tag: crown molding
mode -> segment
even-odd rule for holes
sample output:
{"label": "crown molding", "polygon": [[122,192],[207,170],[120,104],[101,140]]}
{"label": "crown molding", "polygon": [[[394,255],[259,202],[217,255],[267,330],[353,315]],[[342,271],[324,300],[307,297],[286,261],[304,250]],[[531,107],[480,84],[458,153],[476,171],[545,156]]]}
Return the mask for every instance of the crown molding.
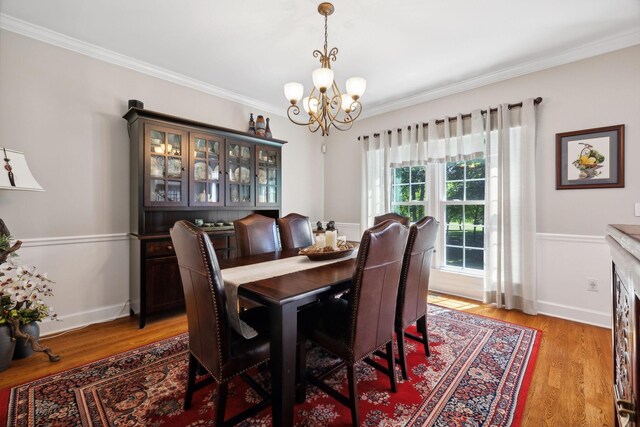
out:
{"label": "crown molding", "polygon": [[[612,36],[568,50],[562,53],[539,58],[494,72],[423,92],[369,106],[362,114],[362,118],[367,118],[441,98],[516,77],[640,44],[640,29]],[[183,75],[91,44],[4,14],[0,13],[0,28],[60,47],[106,62],[126,68],[231,101],[286,118],[285,110],[280,106],[269,104]]]}
{"label": "crown molding", "polygon": [[473,89],[535,72],[629,47],[640,44],[640,30],[635,30],[612,36],[565,51],[561,53],[539,58],[490,73],[417,94],[371,106],[363,112],[362,117],[367,118],[441,98]]}
{"label": "crown molding", "polygon": [[201,81],[112,51],[65,35],[4,14],[0,13],[0,28],[50,44],[84,55],[109,63],[126,68],[189,88],[266,112],[280,116],[286,117],[286,113],[281,106],[275,106]]}

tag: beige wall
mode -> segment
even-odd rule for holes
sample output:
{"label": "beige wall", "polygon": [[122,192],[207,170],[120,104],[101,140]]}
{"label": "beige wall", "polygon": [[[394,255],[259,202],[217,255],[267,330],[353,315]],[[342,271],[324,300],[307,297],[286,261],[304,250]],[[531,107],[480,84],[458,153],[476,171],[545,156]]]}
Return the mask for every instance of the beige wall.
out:
{"label": "beige wall", "polygon": [[[35,265],[55,281],[54,296],[49,301],[63,322],[43,322],[42,330],[45,334],[129,315],[129,242],[127,238],[129,209],[129,142],[125,120],[121,118],[127,108],[127,99],[141,99],[148,109],[235,129],[246,129],[250,111],[259,115],[258,110],[32,39],[0,29],[0,145],[25,152],[33,174],[46,191],[42,193],[10,191],[0,191],[0,218],[4,219],[13,235],[25,241],[19,255],[24,263]],[[289,142],[283,148],[283,213],[296,211],[317,219],[323,216],[323,158],[320,153],[322,138],[290,123],[287,118],[271,116],[271,127],[275,137]],[[309,174],[311,164],[315,173]]]}
{"label": "beige wall", "polygon": [[[262,113],[253,108],[190,89],[3,30],[0,35],[0,145],[25,152],[33,174],[46,191],[42,193],[5,191],[0,194],[0,218],[4,219],[13,235],[21,238],[90,235],[128,232],[128,202],[129,180],[128,139],[125,120],[120,117],[126,112],[128,99],[142,100],[148,109],[235,129],[246,129],[249,113]],[[283,213],[296,211],[317,219],[322,217],[322,179],[308,174],[308,166],[313,164],[317,171],[322,171],[321,137],[292,124],[285,118],[271,116],[271,127],[275,138],[289,140],[283,150]]]}
{"label": "beige wall", "polygon": [[[640,169],[635,165],[640,156],[640,45],[630,48],[519,77],[356,122],[349,133],[333,133],[327,140],[325,187],[325,218],[343,222],[357,223],[360,219],[360,147],[357,136],[412,123],[426,121],[503,103],[517,102],[529,97],[544,97],[538,111],[538,140],[536,162],[537,184],[537,212],[538,232],[583,235],[603,235],[606,223],[640,223],[640,218],[634,216],[634,202],[640,202]],[[617,189],[555,190],[555,133],[619,124],[626,124],[626,159],[625,188]],[[345,181],[355,185],[344,186]],[[363,100],[366,110],[366,93]]]}

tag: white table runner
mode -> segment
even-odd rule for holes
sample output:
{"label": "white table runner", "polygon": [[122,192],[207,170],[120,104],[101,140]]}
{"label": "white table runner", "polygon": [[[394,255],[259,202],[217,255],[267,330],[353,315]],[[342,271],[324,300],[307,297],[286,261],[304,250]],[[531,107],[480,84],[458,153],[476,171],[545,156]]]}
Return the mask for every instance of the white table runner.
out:
{"label": "white table runner", "polygon": [[238,287],[243,284],[270,278],[296,272],[346,260],[357,256],[357,247],[350,256],[331,260],[321,261],[311,261],[305,256],[297,256],[271,261],[225,269],[221,271],[225,287],[225,292],[227,300],[227,307],[228,319],[232,328],[244,337],[248,339],[255,337],[258,333],[239,318],[238,291]]}

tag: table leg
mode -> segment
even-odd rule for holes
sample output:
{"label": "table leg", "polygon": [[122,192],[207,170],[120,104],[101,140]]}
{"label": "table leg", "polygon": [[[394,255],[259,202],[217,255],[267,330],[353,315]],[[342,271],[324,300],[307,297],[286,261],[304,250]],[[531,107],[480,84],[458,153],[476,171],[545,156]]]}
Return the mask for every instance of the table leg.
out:
{"label": "table leg", "polygon": [[288,427],[293,426],[293,414],[295,390],[296,355],[297,325],[297,308],[292,304],[286,304],[281,306],[272,306],[270,310],[270,340],[272,395],[272,417],[274,426]]}

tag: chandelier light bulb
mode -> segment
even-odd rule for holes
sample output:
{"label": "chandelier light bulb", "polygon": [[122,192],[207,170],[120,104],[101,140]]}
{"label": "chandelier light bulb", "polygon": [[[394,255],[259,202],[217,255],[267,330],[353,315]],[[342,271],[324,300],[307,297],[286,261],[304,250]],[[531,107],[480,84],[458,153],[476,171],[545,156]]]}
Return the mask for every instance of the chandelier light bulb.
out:
{"label": "chandelier light bulb", "polygon": [[305,111],[309,114],[316,114],[318,110],[318,99],[316,98],[305,97],[303,100],[303,106]]}
{"label": "chandelier light bulb", "polygon": [[312,78],[314,85],[321,93],[325,93],[328,88],[332,85],[334,77],[334,73],[332,69],[323,67],[314,70],[312,74]]}
{"label": "chandelier light bulb", "polygon": [[346,89],[349,95],[355,100],[361,97],[364,93],[366,89],[366,79],[359,77],[350,77],[346,82]]}
{"label": "chandelier light bulb", "polygon": [[293,104],[295,104],[303,98],[304,88],[302,84],[297,82],[289,82],[284,85],[284,89],[285,97]]}
{"label": "chandelier light bulb", "polygon": [[346,94],[342,94],[341,97],[341,108],[347,113],[351,112],[351,106],[354,101],[352,97],[350,95]]}

